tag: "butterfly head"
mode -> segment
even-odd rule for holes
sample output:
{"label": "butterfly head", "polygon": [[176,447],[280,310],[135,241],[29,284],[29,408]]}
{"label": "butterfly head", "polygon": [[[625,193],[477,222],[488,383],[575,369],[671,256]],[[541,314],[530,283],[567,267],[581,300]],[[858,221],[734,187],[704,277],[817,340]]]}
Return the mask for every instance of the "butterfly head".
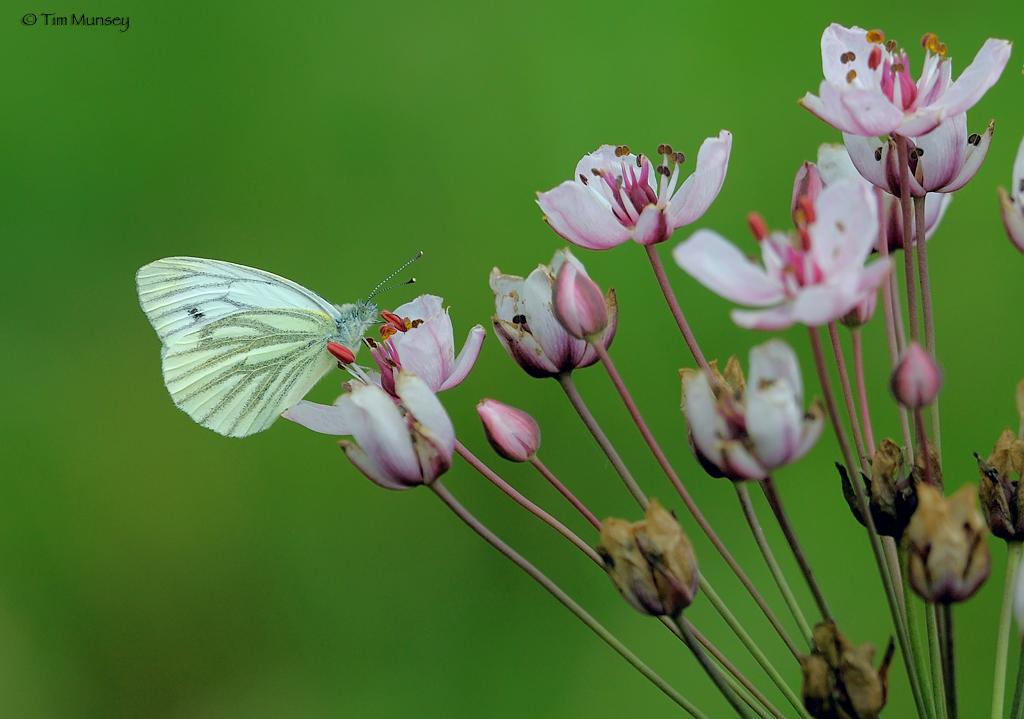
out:
{"label": "butterfly head", "polygon": [[361,300],[354,303],[338,306],[339,315],[336,321],[337,327],[337,340],[346,347],[354,351],[358,349],[369,328],[379,321],[379,308],[372,300]]}

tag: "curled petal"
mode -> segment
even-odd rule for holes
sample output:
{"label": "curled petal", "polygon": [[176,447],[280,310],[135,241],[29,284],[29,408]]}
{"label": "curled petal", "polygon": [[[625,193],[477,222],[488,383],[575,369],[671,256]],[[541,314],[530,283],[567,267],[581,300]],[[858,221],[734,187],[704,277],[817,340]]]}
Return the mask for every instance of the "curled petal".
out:
{"label": "curled petal", "polygon": [[740,442],[736,440],[728,440],[721,443],[721,454],[723,458],[723,464],[722,468],[730,478],[740,480],[761,480],[767,476],[768,472],[753,454]]}
{"label": "curled petal", "polygon": [[796,451],[790,458],[790,462],[796,461],[806,455],[813,447],[817,442],[820,437],[824,424],[825,417],[823,407],[818,403],[814,403],[804,419],[801,439]]}
{"label": "curled petal", "polygon": [[887,172],[888,158],[891,147],[889,141],[882,141],[875,137],[867,137],[844,133],[843,137],[848,156],[853,165],[863,178],[875,186],[892,194],[898,194],[899,188],[893,186],[890,180],[891,175]]}
{"label": "curled petal", "polygon": [[652,245],[663,241],[668,238],[670,232],[668,227],[665,213],[655,205],[649,204],[642,211],[634,229],[634,240],[643,245]]}
{"label": "curled petal", "polygon": [[387,489],[398,490],[408,489],[416,486],[421,482],[417,481],[406,482],[389,475],[378,463],[355,443],[343,439],[339,445],[353,465],[374,483]]}
{"label": "curled petal", "polygon": [[972,146],[967,143],[966,115],[961,113],[945,121],[928,134],[915,138],[916,149],[921,154],[917,162],[922,177],[916,197],[924,193],[920,190],[941,190],[955,178],[963,164],[966,149]]}
{"label": "curled petal", "polygon": [[784,297],[783,286],[756,264],[747,258],[733,245],[711,230],[701,229],[687,240],[674,248],[672,256],[679,266],[708,288],[727,299],[747,305],[764,306],[781,301]]}
{"label": "curled petal", "polygon": [[451,389],[461,383],[468,375],[475,364],[481,350],[486,333],[481,325],[475,325],[470,331],[462,348],[455,360],[447,377],[440,386],[439,391]]}
{"label": "curled petal", "polygon": [[732,136],[730,132],[722,130],[717,137],[707,138],[702,144],[698,154],[695,171],[685,181],[673,197],[668,207],[668,220],[671,230],[694,222],[702,216],[720,192],[726,175],[731,150]]}
{"label": "curled petal", "polygon": [[545,215],[546,221],[558,234],[571,243],[584,247],[597,250],[609,249],[630,239],[633,230],[624,226],[615,216],[610,205],[601,197],[581,182],[567,181],[549,191],[538,194],[537,201]]}
{"label": "curled petal", "polygon": [[540,378],[555,376],[562,370],[553,363],[533,336],[513,323],[494,317],[492,320],[496,335],[508,354],[531,376]]}
{"label": "curled petal", "polygon": [[790,389],[798,405],[802,405],[803,399],[803,383],[796,355],[790,346],[782,340],[774,339],[752,348],[750,352],[748,385],[756,386],[765,382],[784,381]]}
{"label": "curled petal", "polygon": [[798,321],[795,315],[793,303],[788,302],[773,308],[762,310],[733,310],[730,315],[735,324],[746,329],[777,330],[788,328]]}
{"label": "curled petal", "polygon": [[352,435],[370,463],[382,474],[401,484],[419,484],[422,480],[420,465],[409,432],[407,423],[398,407],[389,395],[374,385],[358,385],[338,402],[345,410],[353,413]]}

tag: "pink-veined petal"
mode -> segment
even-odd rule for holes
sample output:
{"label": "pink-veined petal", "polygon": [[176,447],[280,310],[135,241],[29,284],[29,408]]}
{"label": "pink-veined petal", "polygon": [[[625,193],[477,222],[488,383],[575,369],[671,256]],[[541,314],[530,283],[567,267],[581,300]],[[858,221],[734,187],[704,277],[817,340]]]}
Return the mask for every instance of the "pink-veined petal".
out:
{"label": "pink-veined petal", "polygon": [[779,339],[773,339],[752,348],[750,352],[748,386],[759,384],[763,381],[784,380],[795,395],[798,404],[802,404],[803,398],[803,383],[798,361],[795,352],[787,343]]}
{"label": "pink-veined petal", "polygon": [[685,414],[694,445],[699,452],[709,461],[718,467],[722,466],[722,458],[717,429],[720,423],[716,407],[716,400],[709,381],[704,371],[700,371],[685,376],[683,383],[685,403]]}
{"label": "pink-veined petal", "polygon": [[698,153],[695,172],[686,179],[670,201],[667,211],[669,225],[672,230],[693,223],[702,216],[718,195],[724,182],[727,171],[732,142],[732,134],[723,129],[718,136],[705,139]]}
{"label": "pink-veined petal", "polygon": [[756,457],[766,469],[772,470],[788,462],[799,446],[802,432],[802,409],[797,403],[792,391],[783,379],[758,385],[748,384],[745,399],[746,430],[753,444]]}
{"label": "pink-veined petal", "polygon": [[376,484],[387,489],[396,490],[403,490],[412,488],[420,484],[418,478],[410,480],[389,475],[379,464],[354,442],[344,440],[339,443],[341,448],[345,453],[350,462],[369,479]]}
{"label": "pink-veined petal", "polygon": [[[867,39],[867,31],[857,26],[849,28],[833,22],[823,31],[820,44],[821,50],[823,75],[827,81],[838,83],[845,83],[851,68],[857,72],[858,77],[865,77],[875,72],[868,67],[869,56],[873,46]],[[848,53],[853,53],[854,59],[850,62]]]}
{"label": "pink-veined petal", "polygon": [[789,459],[790,462],[796,461],[806,455],[813,447],[820,437],[824,424],[824,413],[820,405],[816,404],[811,407],[810,412],[804,417],[803,428],[799,444],[796,450]]}
{"label": "pink-veined petal", "polygon": [[866,137],[844,133],[843,138],[849,159],[861,177],[873,185],[893,194],[898,194],[899,188],[890,184],[890,176],[886,169],[890,147],[888,141],[882,141],[875,137]]}
{"label": "pink-veined petal", "polygon": [[440,386],[439,391],[451,389],[462,382],[473,368],[481,350],[486,333],[481,325],[475,325],[470,331],[461,350],[455,359],[450,373]]}
{"label": "pink-veined petal", "polygon": [[785,296],[781,284],[767,274],[764,270],[742,254],[739,249],[711,230],[701,228],[688,239],[674,248],[672,257],[679,266],[712,291],[732,301],[748,305],[763,306],[778,302]]}
{"label": "pink-veined petal", "polygon": [[987,154],[994,132],[994,121],[990,121],[985,132],[981,133],[977,145],[968,141],[959,171],[946,185],[940,188],[945,193],[951,193],[960,189],[972,179],[980,168]]}
{"label": "pink-veined petal", "polygon": [[722,468],[731,479],[752,480],[760,480],[765,478],[768,473],[764,466],[754,457],[739,440],[727,440],[720,443],[720,450],[723,460]]}
{"label": "pink-veined petal", "polygon": [[913,139],[918,151],[921,155],[917,160],[922,176],[921,184],[926,191],[941,190],[956,177],[964,163],[965,150],[974,147],[967,143],[967,133],[966,114],[962,113],[946,120],[928,134]]}
{"label": "pink-veined petal", "polygon": [[508,354],[530,375],[534,377],[547,377],[556,375],[561,371],[544,352],[542,348],[533,336],[513,323],[494,317],[492,320],[496,335]]}
{"label": "pink-veined petal", "polygon": [[434,392],[419,377],[402,372],[396,382],[396,391],[403,404],[417,423],[419,431],[426,436],[449,465],[454,448],[455,438],[454,428],[449,416]]}
{"label": "pink-veined petal", "polygon": [[1003,223],[1009,238],[1015,247],[1024,253],[1024,212],[1019,202],[1014,200],[1003,188],[999,188],[999,193]]}
{"label": "pink-veined petal", "polygon": [[670,234],[664,211],[655,205],[649,204],[642,211],[634,229],[634,240],[641,245],[652,245],[666,240]]}
{"label": "pink-veined petal", "polygon": [[438,391],[450,372],[454,359],[454,341],[452,323],[446,311],[426,320],[419,326],[393,336],[392,340],[398,351],[402,369],[415,374],[427,383],[434,391]]}
{"label": "pink-veined petal", "polygon": [[876,241],[878,232],[877,203],[870,190],[862,183],[851,181],[840,181],[826,187],[815,206],[816,218],[809,228],[812,239],[812,253],[819,267],[828,275],[863,263]]}
{"label": "pink-veined petal", "polygon": [[597,250],[609,249],[630,239],[633,230],[622,225],[612,212],[612,207],[580,181],[567,181],[552,190],[538,194],[537,203],[545,214],[546,221],[558,234],[571,243],[584,247]]}
{"label": "pink-veined petal", "polygon": [[339,406],[337,402],[333,405],[325,405],[303,400],[283,413],[282,417],[318,433],[339,436],[352,434],[353,424],[349,415]]}
{"label": "pink-veined petal", "polygon": [[934,105],[947,117],[965,112],[975,105],[987,91],[999,78],[1009,59],[1012,45],[1007,40],[989,38],[978,52],[972,62],[937,100]]}
{"label": "pink-veined petal", "polygon": [[[413,483],[421,480],[420,466],[412,442],[406,420],[391,397],[381,389],[373,385],[358,385],[338,403],[343,406],[351,403],[353,407],[353,437],[360,448],[383,474],[401,483]],[[355,421],[357,411],[359,421]]]}
{"label": "pink-veined petal", "polygon": [[794,314],[794,303],[788,301],[778,306],[763,310],[733,310],[730,315],[735,324],[746,329],[773,330],[785,329],[793,325],[797,320]]}

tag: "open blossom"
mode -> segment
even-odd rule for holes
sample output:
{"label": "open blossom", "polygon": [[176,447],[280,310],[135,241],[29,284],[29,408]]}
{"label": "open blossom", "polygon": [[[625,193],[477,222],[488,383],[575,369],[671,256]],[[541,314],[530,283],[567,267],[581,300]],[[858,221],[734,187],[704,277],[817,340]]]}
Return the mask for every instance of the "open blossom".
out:
{"label": "open blossom", "polygon": [[781,329],[796,323],[818,326],[837,320],[872,295],[890,270],[890,259],[883,258],[865,267],[864,263],[876,242],[878,227],[877,201],[863,184],[847,180],[828,185],[814,198],[802,203],[802,227],[795,237],[780,231],[760,236],[763,267],[748,259],[740,250],[712,230],[701,230],[675,248],[673,254],[677,264],[713,291],[732,301],[766,309],[732,311],[732,319],[742,327],[762,329]]}
{"label": "open blossom", "polygon": [[[856,168],[847,147],[836,144],[823,144],[819,147],[816,166],[820,173],[822,184],[827,185],[846,179],[859,182],[868,187],[873,187]],[[882,211],[881,220],[885,232],[888,249],[894,251],[903,247],[903,220],[900,200],[885,191],[881,196]],[[952,193],[928,192],[925,197],[925,236],[929,241],[939,224],[953,198]],[[916,229],[910,243],[913,247],[916,235]],[[911,223],[916,222],[916,217],[912,214]],[[794,193],[794,207],[796,202],[796,197]]]}
{"label": "open blossom", "polygon": [[388,322],[382,328],[382,340],[371,343],[371,353],[380,370],[382,388],[394,394],[396,376],[403,370],[418,376],[435,392],[451,389],[459,384],[467,377],[478,357],[485,335],[483,327],[477,324],[470,331],[461,351],[456,355],[454,347],[454,333],[451,320],[441,298],[433,295],[423,295],[399,307],[392,313],[384,313]]}
{"label": "open blossom", "polygon": [[1022,140],[1014,165],[1011,189],[1009,193],[1003,188],[999,189],[1003,221],[1010,240],[1020,251],[1024,253],[1024,140]]}
{"label": "open blossom", "polygon": [[608,249],[632,239],[640,244],[649,245],[664,241],[678,228],[696,221],[702,216],[717,196],[725,179],[732,142],[731,132],[722,130],[718,136],[706,139],[699,150],[695,171],[679,185],[680,168],[686,158],[666,144],[658,148],[662,160],[656,168],[645,155],[635,155],[625,146],[604,145],[581,159],[576,168],[574,178],[538,195],[537,201],[549,225],[568,242],[591,249]]}
{"label": "open blossom", "polygon": [[780,340],[772,340],[750,350],[750,381],[746,381],[735,357],[730,359],[723,374],[716,372],[714,377],[697,370],[684,370],[682,374],[684,409],[694,449],[703,466],[714,476],[724,476],[734,480],[763,479],[774,469],[797,460],[807,453],[819,437],[823,426],[823,411],[815,404],[806,414],[803,408],[803,385],[796,357],[792,349]]}
{"label": "open blossom", "polygon": [[[587,341],[572,336],[555,316],[553,309],[553,292],[556,276],[563,264],[568,263],[585,276],[585,268],[566,248],[556,252],[550,265],[540,265],[525,278],[501,273],[497,267],[490,274],[490,286],[495,295],[496,313],[492,319],[496,334],[509,355],[528,373],[535,377],[551,377],[594,364],[599,358]],[[617,324],[617,306],[614,293],[609,292],[605,299],[608,323],[602,335],[602,341],[605,347],[609,346],[614,336]]]}
{"label": "open blossom", "polygon": [[868,137],[898,134],[907,137],[918,137],[931,132],[945,120],[960,115],[975,105],[1000,76],[1009,58],[1011,42],[988,38],[969,66],[952,82],[952,62],[946,55],[946,46],[930,33],[921,38],[926,57],[918,80],[912,76],[907,53],[893,41],[886,42],[882,32],[833,24],[824,31],[821,41],[823,76],[818,96],[807,93],[800,101],[803,106],[841,132]]}
{"label": "open blossom", "polygon": [[455,440],[454,428],[445,410],[427,383],[414,375],[402,372],[395,379],[395,396],[390,395],[374,384],[357,384],[331,407],[303,401],[282,415],[317,432],[338,435],[351,435],[354,441],[342,441],[341,446],[351,462],[371,480],[387,489],[405,489],[431,482],[450,468]]}
{"label": "open blossom", "polygon": [[[979,170],[987,154],[994,132],[994,122],[990,122],[983,133],[968,133],[966,115],[962,113],[942,122],[936,129],[925,135],[908,139],[909,190],[912,196],[920,197],[930,192],[951,193],[963,187]],[[863,177],[874,185],[897,197],[901,194],[901,170],[894,141],[848,134],[844,134],[844,141],[852,162]]]}

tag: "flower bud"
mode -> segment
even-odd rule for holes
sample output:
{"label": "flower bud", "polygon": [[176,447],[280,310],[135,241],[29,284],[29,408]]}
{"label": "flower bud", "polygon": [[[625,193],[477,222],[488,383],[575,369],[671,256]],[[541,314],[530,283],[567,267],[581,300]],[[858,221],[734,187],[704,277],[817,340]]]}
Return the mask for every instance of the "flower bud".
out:
{"label": "flower bud", "polygon": [[823,622],[814,627],[812,653],[800,659],[803,675],[802,693],[805,707],[815,719],[877,719],[885,705],[887,697],[887,673],[895,649],[891,639],[878,670],[873,667],[874,647],[868,643],[856,646],[849,642],[832,622]]}
{"label": "flower bud", "polygon": [[603,332],[609,323],[607,300],[595,282],[584,272],[573,263],[564,263],[557,274],[554,290],[553,307],[556,317],[568,333],[576,338],[587,339]]}
{"label": "flower bud", "polygon": [[633,524],[621,519],[609,518],[602,523],[600,551],[612,580],[626,600],[641,613],[657,616],[676,616],[692,602],[697,592],[699,579],[697,564],[692,545],[675,518],[656,501],[651,501],[644,520]]}
{"label": "flower bud", "polygon": [[1007,541],[1024,541],[1024,495],[1021,491],[1021,475],[1024,470],[1024,441],[1007,428],[1001,435],[988,459],[984,461],[976,454],[980,475],[980,501],[989,527],[993,534]]}
{"label": "flower bud", "polygon": [[928,484],[920,484],[917,489],[919,504],[907,530],[909,579],[912,587],[926,601],[936,603],[950,603],[966,600],[974,594],[989,575],[990,559],[985,536],[985,522],[976,507],[977,491],[973,485],[966,485],[946,499],[938,488]]}
{"label": "flower bud", "polygon": [[891,389],[898,402],[907,408],[914,409],[923,407],[934,401],[937,396],[942,384],[941,372],[932,356],[916,342],[911,342],[894,370],[891,379]]}
{"label": "flower bud", "polygon": [[[861,475],[866,488],[872,518],[879,534],[898,539],[902,537],[918,504],[916,490],[917,476],[906,467],[903,451],[892,439],[885,439],[880,444],[871,461],[870,476]],[[855,517],[861,524],[865,524],[853,487],[843,465],[837,464],[843,484],[844,495]]]}
{"label": "flower bud", "polygon": [[529,460],[540,447],[540,429],[535,420],[526,412],[492,399],[485,399],[477,404],[477,411],[483,423],[487,438],[494,449],[501,457],[514,462],[523,462]]}

